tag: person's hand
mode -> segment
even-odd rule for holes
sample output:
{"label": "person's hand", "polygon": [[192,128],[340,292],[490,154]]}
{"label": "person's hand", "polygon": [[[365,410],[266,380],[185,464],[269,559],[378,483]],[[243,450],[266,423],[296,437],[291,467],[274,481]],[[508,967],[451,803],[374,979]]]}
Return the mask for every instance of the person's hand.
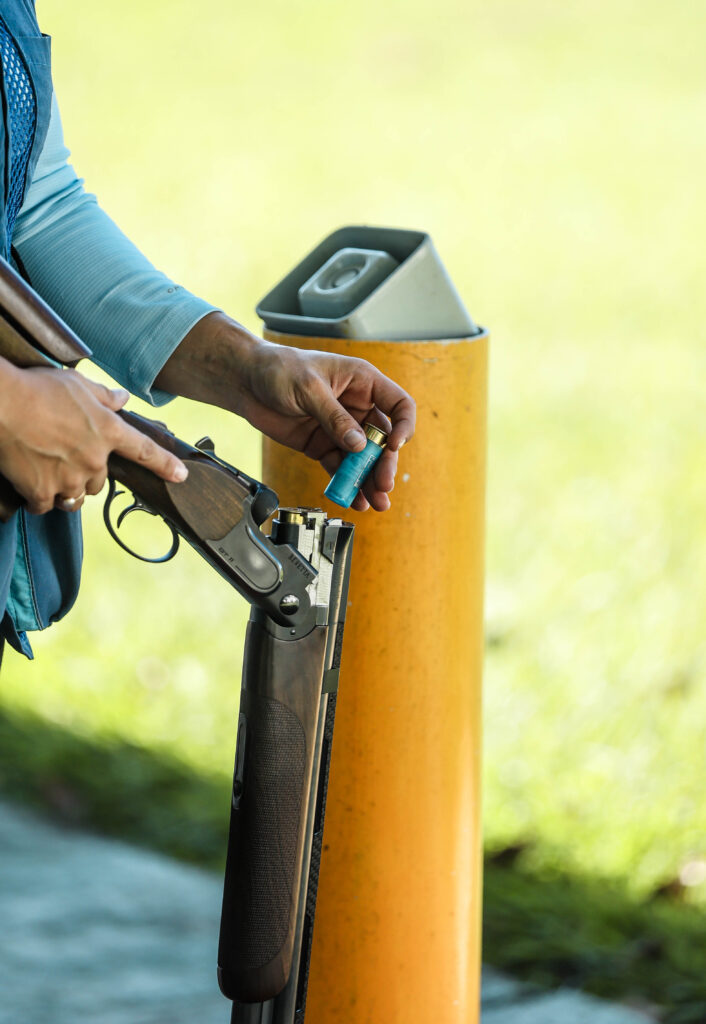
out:
{"label": "person's hand", "polygon": [[361,512],[371,506],[379,512],[390,508],[389,492],[393,489],[399,449],[415,433],[415,403],[404,390],[369,363],[357,358],[260,342],[251,352],[243,367],[240,394],[242,415],[253,425],[273,439],[318,460],[331,475],[335,472],[347,451],[357,452],[364,448],[367,441],[360,424],[369,421],[390,433],[386,447],[352,506]]}
{"label": "person's hand", "polygon": [[130,396],[124,389],[109,389],[88,379],[76,371],[50,368],[19,369],[0,358],[0,471],[25,500],[30,513],[41,514],[55,507],[76,511],[87,494],[98,494],[107,477],[107,459],[113,451],[148,468],[164,479],[176,482],[184,480],[188,472],[181,461],[116,415]]}
{"label": "person's hand", "polygon": [[388,444],[351,507],[361,511],[371,506],[380,512],[390,508],[389,492],[393,489],[399,448],[413,436],[416,416],[415,402],[404,390],[369,363],[361,359],[289,347],[261,341],[221,312],[212,312],[199,321],[183,339],[157,377],[156,386],[172,393],[220,406],[246,418],[254,426],[273,439],[318,460],[329,473],[333,474],[347,452],[363,450],[366,440],[360,425],[367,420],[389,432]]}

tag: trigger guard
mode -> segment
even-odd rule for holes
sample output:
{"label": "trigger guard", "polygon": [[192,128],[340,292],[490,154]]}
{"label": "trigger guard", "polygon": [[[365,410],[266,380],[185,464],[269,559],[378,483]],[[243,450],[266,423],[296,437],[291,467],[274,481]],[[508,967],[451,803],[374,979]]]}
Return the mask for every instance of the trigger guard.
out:
{"label": "trigger guard", "polygon": [[[179,535],[171,524],[163,520],[170,531],[172,536],[172,543],[168,551],[161,557],[149,557],[141,555],[128,546],[118,535],[110,519],[110,510],[113,500],[126,492],[117,489],[115,481],[111,476],[109,480],[109,487],[103,510],[103,516],[106,527],[110,535],[119,547],[138,560],[153,564],[159,564],[171,560],[177,553],[180,542]],[[133,493],[134,502],[119,514],[117,520],[117,529],[119,529],[126,516],[132,512],[140,510],[148,513],[153,516],[159,515],[145,507]]]}

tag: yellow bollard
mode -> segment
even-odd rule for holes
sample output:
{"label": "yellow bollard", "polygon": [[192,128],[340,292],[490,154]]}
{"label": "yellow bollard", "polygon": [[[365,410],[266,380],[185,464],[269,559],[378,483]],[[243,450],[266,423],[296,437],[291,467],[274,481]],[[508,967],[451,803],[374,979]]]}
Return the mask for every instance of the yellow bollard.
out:
{"label": "yellow bollard", "polygon": [[487,374],[487,334],[442,341],[360,341],[348,338],[316,338],[265,331],[267,340],[365,358],[409,391],[418,403],[417,435],[402,451],[390,512],[345,513],[322,498],[327,476],[318,465],[266,439],[262,478],[278,492],[282,505],[309,504],[356,522],[353,565],[337,710],[307,1008],[307,1024],[473,1024],[479,1020],[481,890],[480,780],[483,560]]}

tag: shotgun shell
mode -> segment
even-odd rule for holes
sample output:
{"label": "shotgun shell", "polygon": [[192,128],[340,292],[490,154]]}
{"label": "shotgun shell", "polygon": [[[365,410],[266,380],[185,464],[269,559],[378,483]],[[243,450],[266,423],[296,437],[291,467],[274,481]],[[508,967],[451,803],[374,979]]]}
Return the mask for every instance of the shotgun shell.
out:
{"label": "shotgun shell", "polygon": [[280,507],[277,514],[280,522],[287,524],[304,525],[305,521],[305,517],[301,509],[297,508],[292,508]]}
{"label": "shotgun shell", "polygon": [[365,448],[359,452],[347,454],[326,488],[324,493],[327,498],[342,507],[347,508],[351,505],[364,481],[381,455],[387,441],[387,433],[371,423],[365,423],[364,428],[367,440]]}

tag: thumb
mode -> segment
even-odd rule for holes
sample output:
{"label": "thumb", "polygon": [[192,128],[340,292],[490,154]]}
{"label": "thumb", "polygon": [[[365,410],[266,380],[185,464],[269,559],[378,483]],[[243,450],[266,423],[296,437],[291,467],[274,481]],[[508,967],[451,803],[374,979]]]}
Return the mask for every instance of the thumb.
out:
{"label": "thumb", "polygon": [[97,400],[107,408],[113,411],[117,411],[123,408],[127,402],[130,396],[128,391],[122,387],[111,389],[88,378],[84,378],[84,382]]}

